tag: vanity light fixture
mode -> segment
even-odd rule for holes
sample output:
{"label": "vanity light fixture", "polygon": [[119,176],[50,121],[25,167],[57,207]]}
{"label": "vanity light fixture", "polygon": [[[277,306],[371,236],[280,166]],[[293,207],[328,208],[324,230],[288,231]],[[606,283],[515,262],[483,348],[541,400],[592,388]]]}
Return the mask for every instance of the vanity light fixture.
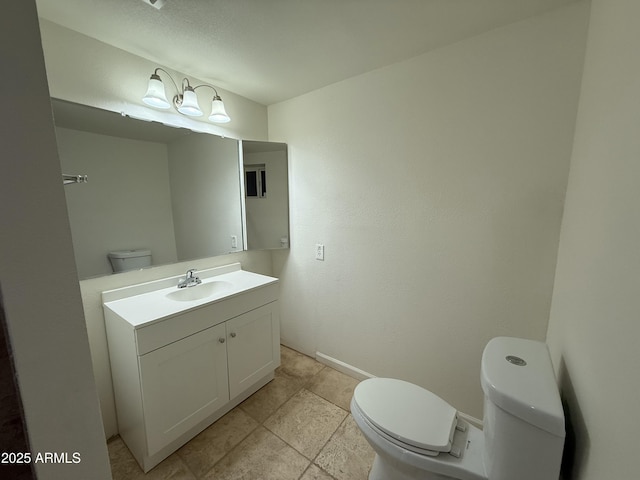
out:
{"label": "vanity light fixture", "polygon": [[211,112],[208,118],[210,122],[219,123],[227,123],[231,120],[226,111],[224,105],[216,89],[212,85],[206,84],[191,86],[187,78],[183,78],[181,88],[178,88],[176,83],[168,72],[161,68],[156,68],[150,78],[147,91],[142,100],[146,104],[153,107],[163,109],[169,109],[172,105],[167,99],[163,82],[158,73],[160,70],[169,77],[175,88],[178,93],[173,98],[173,104],[179,113],[189,116],[202,116],[203,112],[200,108],[195,90],[202,87],[208,87],[214,90],[214,94],[211,106]]}

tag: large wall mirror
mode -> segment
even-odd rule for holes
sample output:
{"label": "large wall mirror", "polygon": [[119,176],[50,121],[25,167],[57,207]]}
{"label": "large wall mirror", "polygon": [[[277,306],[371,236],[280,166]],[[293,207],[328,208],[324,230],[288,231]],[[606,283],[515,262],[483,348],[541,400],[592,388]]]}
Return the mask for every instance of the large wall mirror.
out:
{"label": "large wall mirror", "polygon": [[[288,201],[286,145],[266,142],[246,142],[130,118],[119,114],[56,99],[52,99],[61,167],[64,174],[88,176],[88,183],[68,184],[65,189],[75,255],[80,279],[112,274],[112,269],[107,256],[109,252],[138,249],[151,250],[153,266],[241,251],[245,249],[288,248]],[[244,182],[246,177],[242,157],[253,164],[264,166],[268,192],[261,198],[247,197]],[[259,211],[251,205],[254,200],[263,200],[257,207],[265,210]]]}

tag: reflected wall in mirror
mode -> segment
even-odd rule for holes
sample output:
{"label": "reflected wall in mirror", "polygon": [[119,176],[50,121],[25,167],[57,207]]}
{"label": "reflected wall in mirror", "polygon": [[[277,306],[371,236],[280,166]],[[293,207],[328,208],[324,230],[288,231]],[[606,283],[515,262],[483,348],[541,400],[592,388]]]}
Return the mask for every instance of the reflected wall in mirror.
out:
{"label": "reflected wall in mirror", "polygon": [[64,186],[77,266],[80,279],[113,273],[107,256],[112,250],[151,249],[153,265],[157,265],[219,255],[242,250],[243,242],[241,179],[237,140],[134,119],[104,110],[52,99],[59,153],[63,174],[88,175],[88,183]]}
{"label": "reflected wall in mirror", "polygon": [[241,141],[242,149],[245,203],[246,233],[247,249],[277,249],[289,247],[288,163],[287,158],[287,145],[282,143],[251,141]]}

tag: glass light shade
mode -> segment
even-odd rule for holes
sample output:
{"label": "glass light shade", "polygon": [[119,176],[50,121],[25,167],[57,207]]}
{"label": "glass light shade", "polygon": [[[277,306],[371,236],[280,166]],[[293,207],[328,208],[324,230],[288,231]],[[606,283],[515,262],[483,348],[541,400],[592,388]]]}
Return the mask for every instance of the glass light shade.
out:
{"label": "glass light shade", "polygon": [[178,111],[183,114],[190,116],[202,116],[203,113],[198,104],[197,100],[197,96],[193,88],[187,85],[184,90],[182,101],[181,105],[178,107]]}
{"label": "glass light shade", "polygon": [[209,121],[217,123],[226,123],[230,122],[230,118],[226,112],[224,105],[220,97],[216,95],[212,101],[211,113],[209,117],[208,116]]}
{"label": "glass light shade", "polygon": [[164,86],[159,76],[154,73],[150,78],[147,91],[142,100],[146,104],[156,108],[167,109],[171,106],[166,97]]}

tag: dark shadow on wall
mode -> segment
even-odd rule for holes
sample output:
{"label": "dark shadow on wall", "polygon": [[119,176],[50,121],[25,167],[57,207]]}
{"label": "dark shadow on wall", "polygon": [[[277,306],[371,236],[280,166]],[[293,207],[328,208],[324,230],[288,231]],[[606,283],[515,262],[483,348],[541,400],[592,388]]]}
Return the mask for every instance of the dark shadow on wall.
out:
{"label": "dark shadow on wall", "polygon": [[16,480],[31,480],[36,478],[33,472],[31,463],[18,463],[26,459],[22,454],[30,452],[24,422],[22,405],[16,380],[4,309],[1,292],[0,293],[0,451],[3,456],[0,462],[0,478]]}
{"label": "dark shadow on wall", "polygon": [[576,480],[580,479],[587,460],[589,455],[590,445],[590,438],[587,428],[571,378],[570,373],[563,358],[560,363],[559,376],[560,393],[565,415],[565,420],[566,436],[561,469],[561,478],[564,480]]}

